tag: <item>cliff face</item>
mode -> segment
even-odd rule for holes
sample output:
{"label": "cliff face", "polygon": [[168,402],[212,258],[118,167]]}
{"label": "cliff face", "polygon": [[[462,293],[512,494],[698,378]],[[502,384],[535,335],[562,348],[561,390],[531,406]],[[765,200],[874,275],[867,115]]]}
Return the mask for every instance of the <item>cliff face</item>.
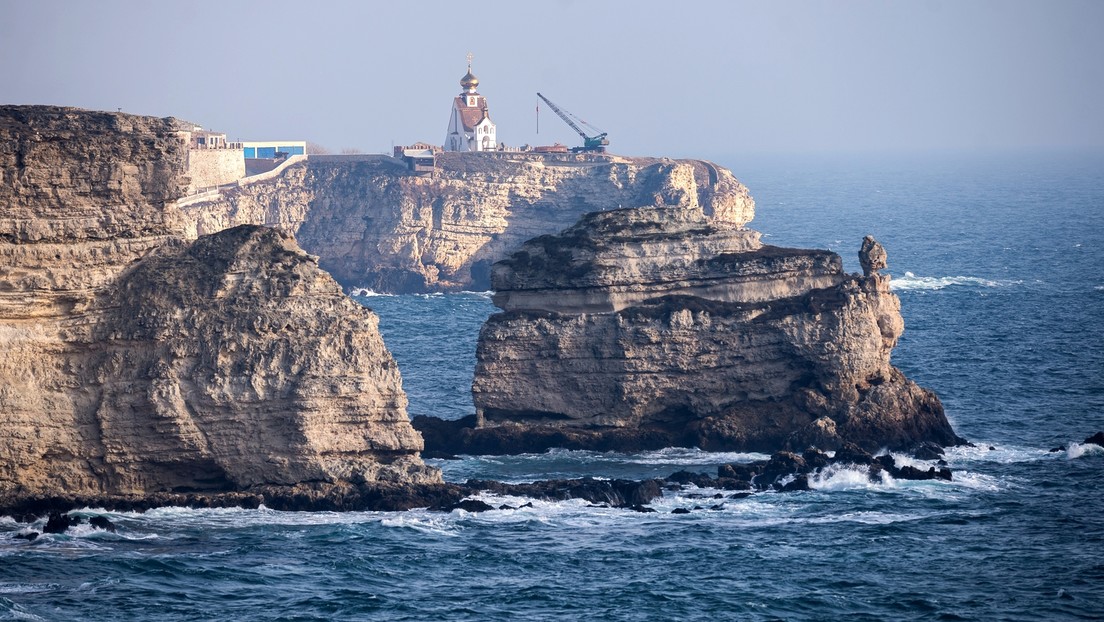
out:
{"label": "cliff face", "polygon": [[440,475],[420,462],[421,439],[408,423],[398,370],[379,337],[376,316],[342,296],[339,286],[284,234],[258,227],[239,228],[190,242],[184,239],[185,221],[174,202],[185,192],[184,143],[176,136],[177,121],[61,108],[0,106],[0,349],[0,498],[59,493],[90,495],[143,494],[165,489],[219,490],[320,480],[436,482]]}
{"label": "cliff face", "polygon": [[772,451],[784,447],[834,449],[845,441],[869,448],[904,447],[927,440],[946,445],[958,442],[935,395],[908,380],[890,364],[890,353],[903,329],[898,300],[888,289],[889,276],[845,274],[839,257],[832,253],[763,246],[754,232],[710,222],[697,210],[628,209],[589,215],[561,235],[537,238],[494,268],[495,303],[507,310],[488,319],[480,335],[473,392],[481,430],[467,432],[473,444],[520,443],[553,429],[572,433],[577,446],[694,445],[712,449]]}
{"label": "cliff face", "polygon": [[363,156],[359,158],[315,157],[291,166],[277,177],[224,190],[215,198],[188,202],[183,208],[194,236],[246,223],[273,225],[293,234],[305,250],[320,257],[320,265],[347,287],[368,287],[379,291],[408,292],[489,288],[489,266],[532,237],[561,230],[584,213],[633,205],[690,205],[698,208],[711,220],[740,225],[752,219],[755,207],[746,189],[726,170],[704,161],[678,161],[598,155],[474,154],[447,153],[439,155],[437,169],[432,175],[415,175],[393,158]]}

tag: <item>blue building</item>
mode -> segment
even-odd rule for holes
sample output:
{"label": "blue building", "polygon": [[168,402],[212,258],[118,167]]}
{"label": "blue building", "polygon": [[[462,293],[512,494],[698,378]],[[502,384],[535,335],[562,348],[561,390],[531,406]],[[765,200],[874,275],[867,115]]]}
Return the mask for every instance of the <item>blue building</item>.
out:
{"label": "blue building", "polygon": [[286,154],[286,156],[301,155],[306,155],[306,141],[245,141],[240,144],[242,144],[245,159],[274,159],[278,157],[277,154]]}

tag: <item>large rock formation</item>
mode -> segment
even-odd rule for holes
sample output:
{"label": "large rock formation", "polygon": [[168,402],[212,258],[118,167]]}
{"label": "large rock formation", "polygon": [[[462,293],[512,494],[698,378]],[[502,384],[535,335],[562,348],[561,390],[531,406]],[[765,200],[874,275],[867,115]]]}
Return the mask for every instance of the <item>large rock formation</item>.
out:
{"label": "large rock formation", "polygon": [[839,256],[827,251],[787,249],[763,245],[755,232],[708,220],[698,208],[626,209],[588,215],[559,235],[538,237],[493,268],[495,303],[506,311],[489,317],[480,334],[473,390],[478,427],[452,427],[421,420],[429,449],[450,452],[501,452],[539,450],[551,445],[601,449],[691,445],[711,449],[772,451],[784,447],[833,449],[848,441],[871,450],[881,447],[904,448],[920,442],[958,443],[935,395],[911,382],[890,364],[890,355],[903,329],[897,297],[889,291],[889,277],[872,271],[868,276],[845,274]]}
{"label": "large rock formation", "polygon": [[740,225],[753,218],[754,205],[745,188],[726,170],[705,161],[623,157],[601,154],[445,153],[438,156],[436,170],[428,175],[412,173],[398,160],[384,156],[312,156],[260,181],[245,180],[212,196],[201,196],[181,203],[193,235],[202,235],[245,223],[272,225],[293,234],[304,249],[320,257],[320,265],[347,287],[368,287],[378,291],[413,292],[489,288],[489,266],[532,237],[561,230],[586,212],[642,205],[688,205],[700,208],[710,220]]}
{"label": "large rock formation", "polygon": [[61,108],[0,106],[0,502],[36,495],[144,495],[160,490],[221,490],[312,481],[436,482],[440,474],[420,461],[421,439],[408,423],[398,370],[378,334],[376,316],[343,296],[339,286],[286,234],[259,227],[241,227],[189,242],[184,237],[185,221],[174,203],[188,185],[177,121]]}

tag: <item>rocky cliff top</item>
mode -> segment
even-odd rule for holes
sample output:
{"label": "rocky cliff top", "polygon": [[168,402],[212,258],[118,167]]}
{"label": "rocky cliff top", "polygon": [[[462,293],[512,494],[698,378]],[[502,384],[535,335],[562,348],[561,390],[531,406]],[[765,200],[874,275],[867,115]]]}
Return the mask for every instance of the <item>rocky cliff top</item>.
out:
{"label": "rocky cliff top", "polygon": [[733,302],[750,302],[786,297],[808,289],[812,280],[823,286],[838,283],[843,276],[840,257],[826,251],[786,249],[762,245],[758,232],[721,221],[708,219],[700,209],[676,207],[642,209],[628,208],[584,215],[576,224],[555,235],[545,235],[526,242],[519,250],[493,266],[492,277],[495,304],[505,310],[529,309],[562,312],[604,312],[618,310],[660,296],[678,295]]}
{"label": "rocky cliff top", "polygon": [[532,237],[558,232],[585,213],[641,205],[691,208],[699,211],[711,222],[739,227],[753,218],[755,202],[728,170],[706,161],[633,158],[598,154],[446,153],[439,155],[433,174],[416,174],[403,168],[397,160],[381,157],[377,160],[321,158],[290,166],[278,176],[254,183],[248,180],[213,197],[189,201],[184,209],[195,234],[209,233],[243,223],[274,224],[295,235],[305,250],[320,257],[320,264],[348,288],[361,287],[390,292],[415,292],[490,288],[490,266]]}
{"label": "rocky cliff top", "polygon": [[11,242],[45,242],[84,239],[116,239],[182,233],[184,222],[178,212],[165,207],[184,194],[186,147],[176,134],[181,125],[176,119],[144,117],[121,113],[97,112],[50,106],[0,106],[0,203],[6,207],[0,223],[0,236]]}

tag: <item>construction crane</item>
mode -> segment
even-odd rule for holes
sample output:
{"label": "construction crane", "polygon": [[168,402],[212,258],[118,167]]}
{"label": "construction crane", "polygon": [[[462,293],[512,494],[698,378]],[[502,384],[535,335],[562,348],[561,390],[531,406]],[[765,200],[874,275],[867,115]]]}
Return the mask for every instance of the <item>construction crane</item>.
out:
{"label": "construction crane", "polygon": [[[591,125],[567,111],[562,109],[538,92],[537,95],[542,100],[565,122],[584,139],[584,145],[580,147],[575,147],[571,149],[574,152],[604,152],[606,146],[610,144],[606,137],[607,133]],[[597,132],[595,136],[588,136],[580,126],[579,123]]]}

